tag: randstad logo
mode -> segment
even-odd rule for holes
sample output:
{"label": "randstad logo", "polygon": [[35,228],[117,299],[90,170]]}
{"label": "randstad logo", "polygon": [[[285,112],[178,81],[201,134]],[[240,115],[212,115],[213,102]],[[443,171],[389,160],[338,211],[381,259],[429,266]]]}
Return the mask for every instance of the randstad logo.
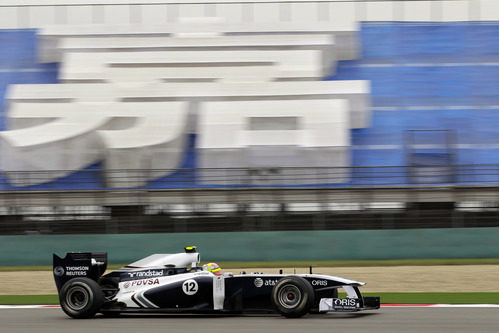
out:
{"label": "randstad logo", "polygon": [[130,272],[128,273],[130,278],[146,278],[163,276],[164,272],[163,270],[147,270],[149,271]]}

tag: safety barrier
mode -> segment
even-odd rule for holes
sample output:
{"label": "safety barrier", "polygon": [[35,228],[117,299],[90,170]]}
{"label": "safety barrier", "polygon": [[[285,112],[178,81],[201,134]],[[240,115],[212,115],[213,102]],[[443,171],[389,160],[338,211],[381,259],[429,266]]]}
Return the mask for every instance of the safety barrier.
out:
{"label": "safety barrier", "polygon": [[499,244],[497,240],[498,228],[457,228],[451,229],[385,230],[304,231],[272,232],[235,232],[159,234],[133,234],[87,235],[62,235],[0,236],[0,265],[51,265],[52,253],[63,254],[70,251],[103,251],[108,252],[110,263],[128,263],[153,253],[170,253],[181,252],[185,245],[197,245],[200,252],[202,261],[257,261],[328,260],[393,259],[426,258],[497,258],[499,254]]}

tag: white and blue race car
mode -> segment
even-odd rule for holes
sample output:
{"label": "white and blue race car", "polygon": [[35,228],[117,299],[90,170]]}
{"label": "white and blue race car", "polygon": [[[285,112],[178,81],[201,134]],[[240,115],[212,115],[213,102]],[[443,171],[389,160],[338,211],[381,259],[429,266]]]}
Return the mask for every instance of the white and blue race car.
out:
{"label": "white and blue race car", "polygon": [[[308,313],[347,312],[380,309],[380,297],[366,297],[361,295],[359,289],[364,283],[339,277],[315,274],[295,274],[278,274],[244,273],[239,274],[225,273],[215,274],[199,267],[200,256],[195,247],[186,247],[184,253],[168,254],[154,254],[104,275],[107,267],[107,253],[67,253],[63,259],[53,254],[53,272],[62,310],[69,316],[75,318],[89,318],[99,313],[109,316],[135,312],[188,313],[277,313],[287,317],[300,317]],[[338,291],[341,287],[345,292],[347,297],[339,298]]]}

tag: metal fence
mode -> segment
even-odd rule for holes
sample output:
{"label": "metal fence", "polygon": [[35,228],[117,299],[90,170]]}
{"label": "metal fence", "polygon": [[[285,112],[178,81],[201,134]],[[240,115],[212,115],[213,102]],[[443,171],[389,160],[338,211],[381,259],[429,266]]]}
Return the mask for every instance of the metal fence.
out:
{"label": "metal fence", "polygon": [[[321,168],[288,168],[285,179],[279,175],[280,170],[267,170],[239,169],[238,177],[232,178],[234,169],[221,170],[226,177],[212,178],[212,182],[232,180],[237,185],[199,185],[201,169],[177,171],[175,175],[152,181],[145,186],[130,188],[108,188],[94,181],[102,178],[101,169],[81,171],[57,182],[23,188],[14,188],[3,179],[4,191],[0,191],[0,234],[42,233],[47,234],[86,233],[188,232],[213,231],[274,230],[380,229],[447,227],[482,227],[499,225],[499,165],[462,165],[431,167],[426,174],[419,169],[421,183],[415,183],[409,167],[348,167],[348,182],[340,183],[296,184],[281,184],[295,179],[331,179],[335,169]],[[445,175],[445,179],[457,179],[452,183],[440,183],[442,172],[455,172],[455,178]],[[23,173],[17,173],[16,177],[23,178]]]}
{"label": "metal fence", "polygon": [[[91,168],[75,172],[67,171],[19,171],[3,172],[0,176],[0,191],[40,191],[146,189],[155,190],[208,188],[308,188],[312,187],[329,188],[344,188],[400,186],[408,187],[415,186],[494,186],[499,185],[499,164],[453,165],[434,165],[342,167],[288,167],[208,169],[204,168],[167,170],[139,169],[107,170],[99,168]],[[121,186],[109,187],[106,183],[118,184]],[[166,175],[156,179],[157,175]],[[62,174],[67,175],[59,178]]]}
{"label": "metal fence", "polygon": [[[356,198],[345,195],[342,202],[330,202],[327,192],[315,192],[315,201],[284,202],[279,193],[260,192],[261,196],[242,204],[238,201],[240,193],[233,192],[227,195],[224,203],[211,204],[192,202],[189,193],[182,192],[184,203],[156,203],[143,200],[129,206],[104,206],[96,200],[95,205],[88,206],[76,205],[70,206],[62,205],[54,200],[53,205],[4,207],[0,210],[0,235],[19,234],[68,234],[119,233],[145,233],[158,232],[169,233],[237,231],[308,230],[395,229],[422,228],[485,227],[499,226],[499,190],[495,188],[495,199],[488,197],[488,202],[475,201],[443,202],[355,202]],[[370,197],[367,192],[364,199]],[[299,194],[295,193],[297,201]]]}

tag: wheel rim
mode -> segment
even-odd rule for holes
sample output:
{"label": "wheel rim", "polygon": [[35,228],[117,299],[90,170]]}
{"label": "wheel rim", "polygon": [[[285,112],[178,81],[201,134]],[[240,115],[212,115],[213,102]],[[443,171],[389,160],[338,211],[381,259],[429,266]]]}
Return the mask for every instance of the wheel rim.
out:
{"label": "wheel rim", "polygon": [[84,288],[80,286],[76,286],[72,288],[71,288],[69,292],[66,294],[66,304],[72,309],[77,311],[83,309],[88,303],[89,299],[89,295],[88,291]]}
{"label": "wheel rim", "polygon": [[278,295],[278,300],[281,306],[288,309],[292,309],[296,307],[300,303],[302,298],[302,294],[299,288],[293,285],[285,285],[279,290]]}

